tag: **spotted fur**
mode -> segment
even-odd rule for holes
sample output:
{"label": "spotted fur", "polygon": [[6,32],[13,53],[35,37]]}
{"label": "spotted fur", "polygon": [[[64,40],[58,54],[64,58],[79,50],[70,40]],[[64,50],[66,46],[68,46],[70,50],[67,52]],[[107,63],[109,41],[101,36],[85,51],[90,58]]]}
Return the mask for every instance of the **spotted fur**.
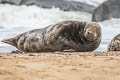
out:
{"label": "spotted fur", "polygon": [[92,51],[96,49],[99,45],[101,41],[101,30],[100,26],[96,23],[91,22],[87,23],[89,22],[70,21],[62,21],[64,22],[60,22],[54,25],[49,25],[51,26],[41,29],[37,29],[21,34],[16,37],[9,39],[1,41],[10,44],[14,46],[20,50],[24,51],[25,52],[37,52],[54,51],[61,51],[70,49],[74,49],[74,50],[83,52],[88,51]]}
{"label": "spotted fur", "polygon": [[114,37],[111,41],[108,46],[107,51],[120,51],[120,34],[118,34],[118,35]]}

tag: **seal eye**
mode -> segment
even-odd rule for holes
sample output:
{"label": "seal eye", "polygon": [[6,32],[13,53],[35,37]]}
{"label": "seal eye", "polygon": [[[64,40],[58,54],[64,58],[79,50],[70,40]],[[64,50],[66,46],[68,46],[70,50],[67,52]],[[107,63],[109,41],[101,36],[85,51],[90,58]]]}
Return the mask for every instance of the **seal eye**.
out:
{"label": "seal eye", "polygon": [[91,32],[88,32],[88,36],[90,33]]}

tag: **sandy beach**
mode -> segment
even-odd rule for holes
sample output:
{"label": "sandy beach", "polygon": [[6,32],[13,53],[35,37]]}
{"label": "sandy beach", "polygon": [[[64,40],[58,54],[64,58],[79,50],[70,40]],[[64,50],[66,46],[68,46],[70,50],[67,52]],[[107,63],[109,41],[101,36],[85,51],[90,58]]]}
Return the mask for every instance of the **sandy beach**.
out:
{"label": "sandy beach", "polygon": [[87,53],[89,52],[84,53],[76,52],[66,52],[64,53],[33,53],[27,54],[29,53],[23,54],[0,54],[0,80],[120,80],[120,52],[112,52],[108,53],[104,52],[95,52]]}

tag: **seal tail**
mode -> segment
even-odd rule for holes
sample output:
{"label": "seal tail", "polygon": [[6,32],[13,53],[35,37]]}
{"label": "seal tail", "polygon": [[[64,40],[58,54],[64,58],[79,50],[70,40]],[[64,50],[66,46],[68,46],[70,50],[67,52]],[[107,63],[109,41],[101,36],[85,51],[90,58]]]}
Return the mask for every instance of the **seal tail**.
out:
{"label": "seal tail", "polygon": [[13,38],[1,40],[1,42],[3,42],[14,46],[17,47],[17,41],[16,37],[14,38]]}

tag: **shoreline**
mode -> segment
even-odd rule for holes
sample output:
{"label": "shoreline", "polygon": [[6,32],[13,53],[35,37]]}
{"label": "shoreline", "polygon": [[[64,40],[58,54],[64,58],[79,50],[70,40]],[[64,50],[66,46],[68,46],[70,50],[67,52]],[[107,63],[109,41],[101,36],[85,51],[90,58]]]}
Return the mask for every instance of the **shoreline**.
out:
{"label": "shoreline", "polygon": [[17,56],[21,55],[25,56],[24,55],[30,56],[34,56],[47,55],[65,55],[63,56],[70,55],[68,56],[72,55],[85,56],[120,56],[120,51],[116,51],[106,52],[100,52],[96,51],[92,52],[82,52],[68,51],[62,52],[56,51],[58,52],[47,52],[33,53],[28,53],[30,52],[26,53],[0,53],[0,56],[4,56],[15,55],[19,55]]}

